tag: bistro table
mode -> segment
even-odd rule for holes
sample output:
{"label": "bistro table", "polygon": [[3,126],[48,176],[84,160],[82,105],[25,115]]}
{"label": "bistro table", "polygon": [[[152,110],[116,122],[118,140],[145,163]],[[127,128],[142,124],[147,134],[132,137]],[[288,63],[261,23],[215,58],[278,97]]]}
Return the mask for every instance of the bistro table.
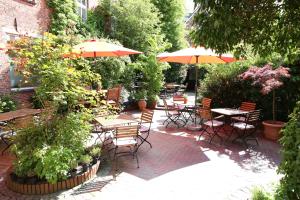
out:
{"label": "bistro table", "polygon": [[[110,131],[114,131],[117,127],[129,125],[137,123],[139,123],[139,120],[131,115],[126,113],[122,113],[124,114],[107,116],[96,117],[94,118],[97,123],[98,123],[100,127],[100,131],[94,132],[98,134],[98,138],[95,140],[99,139],[103,142],[107,139],[106,137],[106,133]],[[104,137],[102,141],[101,137]]]}
{"label": "bistro table", "polygon": [[[35,115],[41,113],[41,109],[32,109],[27,108],[23,109],[19,109],[19,110],[2,113],[0,115],[0,125],[4,126],[8,126],[7,125],[6,123],[14,120],[19,118],[23,118],[29,116]],[[7,137],[12,136],[16,133],[15,132],[11,127],[10,130],[11,131],[2,131],[0,127],[0,137],[3,142],[7,145],[2,151],[2,154],[13,144],[7,140]]]}
{"label": "bistro table", "polygon": [[[230,126],[231,122],[231,117],[238,116],[243,116],[248,114],[250,112],[246,111],[243,111],[238,109],[228,108],[214,108],[216,109],[211,109],[211,112],[217,113],[223,115],[225,119],[224,120],[225,124],[229,124]],[[230,138],[230,135],[229,136]]]}
{"label": "bistro table", "polygon": [[25,109],[21,109],[14,111],[7,112],[5,113],[1,113],[0,116],[0,122],[6,122],[14,120],[18,118],[21,118],[26,117],[31,115],[35,115],[41,113],[41,109],[35,109],[23,108]]}

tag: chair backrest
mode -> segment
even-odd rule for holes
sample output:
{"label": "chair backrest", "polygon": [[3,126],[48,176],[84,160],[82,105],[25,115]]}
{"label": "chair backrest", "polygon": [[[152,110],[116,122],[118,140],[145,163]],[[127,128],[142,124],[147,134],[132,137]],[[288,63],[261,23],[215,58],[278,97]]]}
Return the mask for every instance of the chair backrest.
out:
{"label": "chair backrest", "polygon": [[211,120],[212,118],[211,110],[206,108],[201,108],[199,109],[198,110],[198,114],[200,115],[201,119],[205,120],[206,121]]}
{"label": "chair backrest", "polygon": [[201,102],[202,102],[202,107],[207,109],[211,108],[211,101],[213,101],[209,98],[206,98],[204,97]]}
{"label": "chair backrest", "polygon": [[163,102],[165,110],[166,116],[167,116],[171,115],[169,114],[169,110],[166,99],[164,97]]}
{"label": "chair backrest", "polygon": [[255,110],[253,111],[252,111],[248,113],[246,123],[249,124],[253,124],[258,122],[260,118],[260,110]]}
{"label": "chair backrest", "polygon": [[242,102],[240,108],[239,109],[243,111],[254,111],[256,107],[256,103],[250,102]]}
{"label": "chair backrest", "polygon": [[176,102],[174,101],[179,101],[183,102],[185,98],[184,97],[183,95],[173,95],[173,101]]}
{"label": "chair backrest", "polygon": [[152,123],[153,115],[154,115],[154,111],[150,110],[145,110],[142,112],[141,119],[141,123]]}
{"label": "chair backrest", "polygon": [[117,103],[118,103],[120,98],[120,94],[121,90],[120,92],[120,87],[113,87],[115,88],[111,88],[107,90],[107,100],[112,100],[116,102]]}
{"label": "chair backrest", "polygon": [[127,138],[134,137],[134,138],[138,136],[138,127],[140,126],[136,125],[132,125],[134,126],[125,126],[117,127],[116,129],[116,133],[115,137],[116,139],[121,138]]}

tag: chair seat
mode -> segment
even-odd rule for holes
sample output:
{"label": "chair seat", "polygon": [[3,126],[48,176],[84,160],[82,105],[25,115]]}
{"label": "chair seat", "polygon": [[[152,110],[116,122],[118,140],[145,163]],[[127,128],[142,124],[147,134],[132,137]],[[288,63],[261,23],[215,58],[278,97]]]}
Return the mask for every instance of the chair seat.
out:
{"label": "chair seat", "polygon": [[113,139],[113,142],[115,146],[126,146],[133,145],[137,144],[137,143],[136,139],[132,137],[127,137],[129,138],[123,138]]}
{"label": "chair seat", "polygon": [[149,127],[141,125],[139,131],[142,133],[148,132],[149,131]]}
{"label": "chair seat", "polygon": [[246,117],[240,116],[235,116],[237,117],[232,117],[232,121],[233,120],[241,122],[245,122],[246,121]]}
{"label": "chair seat", "polygon": [[211,127],[218,127],[224,125],[224,122],[216,120],[212,120],[204,122],[204,125]]}
{"label": "chair seat", "polygon": [[169,111],[169,113],[171,116],[176,115],[180,115],[180,113],[176,110],[173,110]]}
{"label": "chair seat", "polygon": [[112,100],[108,100],[107,103],[110,104],[116,104],[116,101]]}
{"label": "chair seat", "polygon": [[235,129],[236,128],[243,130],[247,129],[251,129],[255,128],[253,125],[244,123],[245,122],[235,122],[237,123],[233,123],[232,125]]}

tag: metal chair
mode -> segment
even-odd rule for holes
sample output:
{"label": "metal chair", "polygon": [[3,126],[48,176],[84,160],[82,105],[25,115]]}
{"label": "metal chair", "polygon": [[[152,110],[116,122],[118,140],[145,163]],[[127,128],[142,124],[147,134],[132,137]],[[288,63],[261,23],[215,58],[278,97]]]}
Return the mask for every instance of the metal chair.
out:
{"label": "metal chair", "polygon": [[211,144],[211,143],[215,136],[217,136],[220,140],[222,144],[223,138],[217,133],[223,128],[224,122],[222,121],[217,120],[214,118],[213,117],[210,109],[202,108],[203,109],[199,109],[198,112],[202,120],[202,128],[199,138],[205,133],[210,137],[210,139],[209,143]]}
{"label": "metal chair", "polygon": [[163,126],[166,122],[167,124],[166,126],[167,128],[170,123],[176,124],[179,129],[180,124],[177,122],[181,120],[184,124],[185,124],[184,120],[180,119],[180,117],[181,113],[173,107],[171,110],[170,108],[167,104],[166,99],[163,99],[164,107],[165,107],[165,111],[167,119],[163,122]]}
{"label": "metal chair", "polygon": [[[1,154],[3,155],[5,151],[7,151],[12,144],[13,144],[12,141],[12,137],[16,134],[14,130],[10,127],[9,126],[6,122],[0,122],[0,138],[6,146],[2,151]],[[6,126],[7,128],[8,126],[8,130],[4,130]]]}
{"label": "metal chair", "polygon": [[[135,126],[127,126],[117,127],[116,130],[114,137],[112,140],[112,141],[114,145],[114,156],[113,158],[115,163],[116,169],[115,167],[116,171],[118,169],[117,164],[118,163],[117,158],[119,157],[118,155],[124,156],[127,155],[132,155],[134,159],[135,157],[137,162],[137,166],[139,169],[139,162],[137,154],[138,146],[138,135],[139,131],[138,130],[139,126],[137,125],[133,125]],[[126,151],[122,151],[118,152],[118,149],[122,147],[129,149]]]}
{"label": "metal chair", "polygon": [[[239,108],[239,110],[246,111],[251,112],[249,111],[254,111],[256,108],[256,103],[250,102],[242,102]],[[237,117],[232,117],[231,120],[234,121],[244,122],[246,121],[246,117],[244,116],[235,116]]]}
{"label": "metal chair", "polygon": [[152,149],[152,144],[147,140],[149,136],[151,128],[153,116],[154,115],[154,111],[150,110],[144,110],[142,113],[141,118],[139,132],[139,137],[141,140],[141,142],[138,147],[139,147],[145,142],[149,144]]}
{"label": "metal chair", "polygon": [[256,111],[249,112],[246,117],[246,121],[244,122],[234,122],[231,124],[232,128],[232,132],[231,132],[230,136],[235,132],[239,133],[238,134],[238,135],[232,142],[237,141],[235,140],[241,139],[245,146],[248,148],[248,146],[247,141],[251,140],[255,140],[257,145],[259,145],[257,138],[254,135],[255,131],[256,132],[258,124],[260,117],[260,110],[254,110]]}

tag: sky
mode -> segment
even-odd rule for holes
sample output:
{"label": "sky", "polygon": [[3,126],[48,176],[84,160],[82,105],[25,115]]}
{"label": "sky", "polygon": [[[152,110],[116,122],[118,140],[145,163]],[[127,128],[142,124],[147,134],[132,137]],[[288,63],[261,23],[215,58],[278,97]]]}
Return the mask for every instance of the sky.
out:
{"label": "sky", "polygon": [[185,5],[186,13],[192,13],[194,9],[194,4],[193,0],[185,0]]}

